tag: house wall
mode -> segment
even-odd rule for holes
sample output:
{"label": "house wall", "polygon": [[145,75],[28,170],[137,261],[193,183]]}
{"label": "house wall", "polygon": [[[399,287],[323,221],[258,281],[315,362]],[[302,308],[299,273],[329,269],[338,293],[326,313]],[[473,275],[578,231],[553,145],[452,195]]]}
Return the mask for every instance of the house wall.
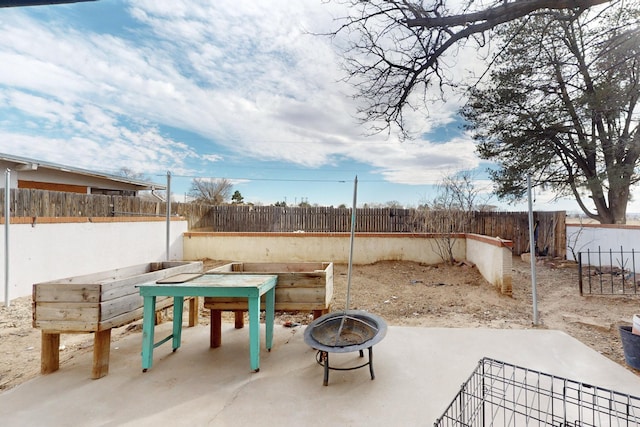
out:
{"label": "house wall", "polygon": [[[32,294],[32,284],[67,277],[87,274],[139,264],[166,260],[166,221],[161,218],[84,218],[38,218],[34,221],[30,218],[12,218],[9,233],[9,300]],[[183,246],[182,234],[187,231],[187,221],[180,219],[172,219],[170,229],[169,260],[182,260]],[[0,260],[0,297],[5,301],[5,260],[4,256],[5,228],[3,220],[0,229],[0,239],[3,248]]]}
{"label": "house wall", "polygon": [[[192,260],[209,259],[252,262],[330,261],[336,263],[347,263],[349,258],[350,233],[255,233],[189,232],[184,234],[184,260]],[[437,264],[443,262],[437,251],[438,241],[442,241],[442,237],[434,234],[390,233],[355,233],[353,260],[353,264],[368,264],[384,260],[412,261],[428,264]],[[453,245],[453,256],[459,260],[466,259],[476,264],[483,277],[506,294],[511,294],[511,267],[512,253],[509,241],[470,234],[458,234]]]}

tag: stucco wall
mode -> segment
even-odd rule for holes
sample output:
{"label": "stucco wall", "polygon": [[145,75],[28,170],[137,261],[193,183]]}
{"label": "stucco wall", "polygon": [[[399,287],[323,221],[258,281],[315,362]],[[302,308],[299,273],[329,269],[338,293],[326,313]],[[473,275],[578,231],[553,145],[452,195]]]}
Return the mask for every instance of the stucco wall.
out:
{"label": "stucco wall", "polygon": [[[350,233],[238,233],[190,232],[184,234],[184,258],[188,260],[211,259],[235,261],[258,262],[330,261],[337,263],[347,263],[349,256]],[[368,264],[384,260],[396,260],[420,262],[427,264],[437,264],[443,262],[437,250],[437,241],[443,239],[437,235],[431,234],[389,233],[356,233],[354,243],[353,264]],[[511,294],[511,250],[509,241],[481,236],[460,234],[455,236],[453,247],[453,254],[456,259],[466,259],[476,264],[483,277],[498,287],[503,293]]]}
{"label": "stucco wall", "polygon": [[592,224],[567,224],[567,259],[574,260],[573,252],[586,252],[588,248],[592,252],[597,252],[600,247],[600,251],[620,251],[621,246],[626,251],[630,251],[633,249],[636,251],[640,250],[640,226],[636,225],[614,225]]}
{"label": "stucco wall", "polygon": [[[628,225],[580,224],[567,224],[567,259],[577,261],[578,252],[583,252],[583,263],[604,266],[609,265],[617,267],[623,267],[628,270],[640,273],[640,256],[631,256],[632,249],[636,254],[640,252],[640,225]],[[628,252],[620,255],[621,251]],[[588,256],[587,251],[591,252]]]}
{"label": "stucco wall", "polygon": [[466,243],[467,249],[466,255],[468,260],[476,264],[478,269],[486,280],[493,284],[499,289],[501,293],[508,295],[512,295],[512,257],[511,242],[497,238],[468,234]]}
{"label": "stucco wall", "polygon": [[[191,232],[185,234],[184,251],[185,259],[194,260],[206,258],[239,261],[266,262],[324,261],[339,263],[348,263],[350,240],[350,233],[241,233]],[[421,262],[435,264],[442,261],[432,249],[430,240],[423,234],[377,233],[356,233],[353,256],[353,264],[369,264],[383,260],[397,260]],[[463,235],[454,243],[454,257],[465,258],[465,240]]]}
{"label": "stucco wall", "polygon": [[[37,218],[34,223],[31,218],[12,218],[9,233],[9,299],[30,295],[34,283],[53,280],[66,277],[87,274],[144,263],[162,261],[166,260],[166,221],[162,218],[142,218],[133,220],[118,218]],[[170,260],[182,260],[183,244],[182,234],[187,230],[187,220],[172,220],[170,232]],[[5,298],[5,266],[4,251],[5,227],[3,223],[0,227],[0,240],[3,246],[3,256],[0,260],[0,295],[3,302]]]}

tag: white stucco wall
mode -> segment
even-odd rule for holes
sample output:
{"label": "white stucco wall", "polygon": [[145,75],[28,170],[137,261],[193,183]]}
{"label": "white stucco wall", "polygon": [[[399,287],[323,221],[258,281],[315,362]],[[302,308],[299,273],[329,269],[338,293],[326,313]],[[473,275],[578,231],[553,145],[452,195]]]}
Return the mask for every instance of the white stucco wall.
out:
{"label": "white stucco wall", "polygon": [[[67,277],[93,273],[111,269],[139,264],[166,260],[166,221],[124,221],[92,222],[85,218],[82,222],[51,223],[19,224],[11,224],[9,231],[9,300],[32,294],[32,284]],[[169,260],[183,260],[183,243],[182,234],[187,231],[187,220],[171,220],[170,232]],[[0,264],[0,297],[5,300],[5,227],[3,223],[0,227],[0,240],[2,244]]]}
{"label": "white stucco wall", "polygon": [[[200,260],[206,258],[220,260],[254,262],[274,262],[327,261],[337,263],[348,263],[350,237],[349,233],[208,233],[189,232],[184,235],[184,260]],[[402,233],[355,233],[353,264],[368,264],[384,260],[412,261],[428,264],[440,264],[442,260],[437,251],[435,241],[438,237],[434,235]],[[476,264],[481,274],[504,294],[511,294],[512,259],[510,242],[499,239],[482,236],[460,234],[456,238],[453,247],[453,256],[459,260],[466,259]]]}
{"label": "white stucco wall", "polygon": [[499,238],[474,235],[468,235],[467,242],[467,250],[466,255],[468,260],[474,263],[485,279],[501,290],[501,293],[511,295],[512,293],[512,251],[507,242]]}
{"label": "white stucco wall", "polygon": [[[640,273],[640,226],[632,225],[574,224],[567,224],[567,259],[576,260],[579,251],[584,253],[582,262],[586,264],[620,267]],[[621,250],[625,252],[635,251],[635,256],[629,254],[620,254]],[[631,266],[635,262],[635,269]],[[590,252],[588,257],[586,251]]]}
{"label": "white stucco wall", "polygon": [[[349,257],[350,233],[186,233],[184,245],[184,255],[186,260],[197,260],[205,258],[224,260],[262,262],[329,261],[337,263],[347,263]],[[353,257],[354,264],[369,264],[384,260],[396,260],[422,262],[428,264],[436,264],[443,261],[434,251],[430,240],[419,234],[383,233],[356,233]],[[453,249],[455,258],[461,259],[465,257],[465,238],[456,239]]]}

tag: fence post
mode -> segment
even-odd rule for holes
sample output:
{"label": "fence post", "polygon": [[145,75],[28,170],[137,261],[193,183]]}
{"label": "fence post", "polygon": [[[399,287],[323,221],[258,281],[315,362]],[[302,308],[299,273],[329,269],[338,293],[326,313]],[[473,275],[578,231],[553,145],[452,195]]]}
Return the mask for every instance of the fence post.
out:
{"label": "fence post", "polygon": [[533,324],[538,325],[537,293],[536,278],[536,254],[534,232],[533,210],[532,205],[531,176],[527,175],[528,206],[529,243],[530,249],[530,264],[531,272],[532,294],[533,316]]}
{"label": "fence post", "polygon": [[583,284],[582,265],[582,252],[578,252],[578,265],[579,285],[579,290],[580,296],[583,296]]}
{"label": "fence post", "polygon": [[170,229],[171,217],[170,219],[171,213],[171,174],[169,170],[167,173],[167,178],[166,211],[166,262],[170,261]]}
{"label": "fence post", "polygon": [[6,169],[5,176],[5,198],[4,209],[5,231],[5,240],[4,244],[5,250],[5,266],[4,264],[5,271],[4,298],[5,307],[9,307],[10,303],[9,294],[9,269],[10,265],[9,258],[9,251],[10,247],[9,243],[10,221],[11,214],[10,213],[10,169]]}

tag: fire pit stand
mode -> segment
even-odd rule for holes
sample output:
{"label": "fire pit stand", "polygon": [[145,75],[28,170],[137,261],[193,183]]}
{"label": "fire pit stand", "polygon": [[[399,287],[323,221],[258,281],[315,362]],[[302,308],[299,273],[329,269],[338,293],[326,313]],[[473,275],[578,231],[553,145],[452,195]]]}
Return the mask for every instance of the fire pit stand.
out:
{"label": "fire pit stand", "polygon": [[[356,221],[357,181],[357,175],[354,182],[353,205],[351,219],[351,228],[346,298],[345,309],[340,312],[329,313],[315,320],[306,327],[304,334],[304,339],[307,344],[318,351],[316,359],[318,363],[324,367],[324,386],[328,385],[329,370],[351,370],[369,366],[371,380],[375,378],[373,367],[373,345],[383,339],[386,334],[387,326],[383,319],[375,315],[363,311],[349,310],[351,281],[353,261],[353,251]],[[369,357],[367,363],[351,368],[333,368],[329,366],[329,353],[343,353],[359,351],[360,357],[364,357],[363,350],[368,349]]]}
{"label": "fire pit stand", "polygon": [[[308,345],[317,350],[316,360],[324,369],[323,385],[328,386],[329,370],[337,370],[344,371],[353,370],[369,366],[371,380],[375,379],[373,364],[373,346],[384,338],[386,334],[387,326],[384,320],[378,316],[362,311],[351,310],[346,312],[336,312],[325,315],[315,320],[305,329],[304,340]],[[345,353],[358,351],[360,356],[364,358],[364,349],[368,349],[368,361],[357,366],[346,368],[331,367],[329,363],[329,353]]]}

